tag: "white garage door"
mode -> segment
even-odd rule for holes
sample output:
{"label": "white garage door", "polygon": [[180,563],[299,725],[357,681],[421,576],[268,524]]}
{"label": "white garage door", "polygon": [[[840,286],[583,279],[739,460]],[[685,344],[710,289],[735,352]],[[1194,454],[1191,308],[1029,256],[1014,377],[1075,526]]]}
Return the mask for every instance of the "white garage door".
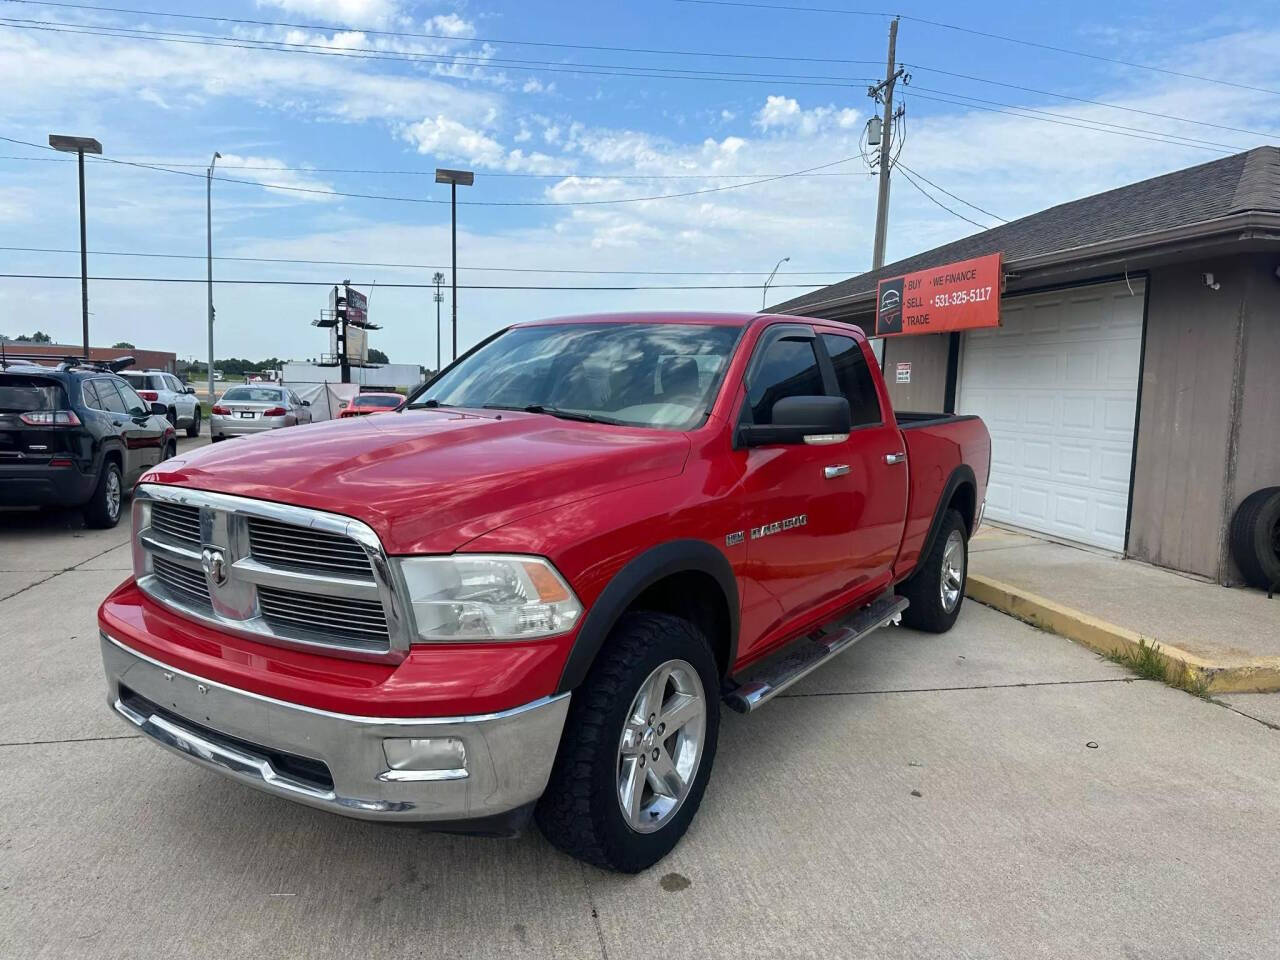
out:
{"label": "white garage door", "polygon": [[1140,360],[1144,296],[1144,281],[1133,280],[1005,299],[1002,305],[1003,327],[964,333],[957,411],[982,416],[991,433],[993,450],[986,516],[996,521],[1119,552],[1124,550]]}

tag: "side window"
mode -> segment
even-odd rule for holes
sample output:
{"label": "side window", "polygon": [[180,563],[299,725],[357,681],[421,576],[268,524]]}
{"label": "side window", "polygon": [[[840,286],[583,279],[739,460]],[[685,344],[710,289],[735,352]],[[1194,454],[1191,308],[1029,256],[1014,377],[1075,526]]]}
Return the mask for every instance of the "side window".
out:
{"label": "side window", "polygon": [[759,425],[772,424],[773,406],[785,397],[824,395],[824,388],[813,340],[806,338],[783,338],[769,345],[749,385],[747,401],[753,423]]}
{"label": "side window", "polygon": [[842,394],[848,399],[853,427],[882,423],[882,414],[873,378],[869,371],[863,352],[857,341],[850,337],[823,333],[822,338],[835,370],[838,384]]}
{"label": "side window", "polygon": [[148,382],[148,388],[157,391],[164,391],[169,389],[164,377],[157,375],[153,375],[147,378]]}
{"label": "side window", "polygon": [[183,387],[176,377],[167,374],[164,378],[169,390],[178,393],[183,393]]}
{"label": "side window", "polygon": [[141,399],[131,386],[122,381],[115,384],[118,389],[123,401],[125,411],[131,415],[144,415],[150,413],[150,405]]}
{"label": "side window", "polygon": [[97,393],[94,380],[86,380],[81,382],[81,398],[83,406],[90,409],[98,410],[102,409],[102,405]]}
{"label": "side window", "polygon": [[124,400],[113,381],[104,379],[98,379],[93,382],[100,405],[99,409],[109,412],[122,414],[126,412],[126,408]]}

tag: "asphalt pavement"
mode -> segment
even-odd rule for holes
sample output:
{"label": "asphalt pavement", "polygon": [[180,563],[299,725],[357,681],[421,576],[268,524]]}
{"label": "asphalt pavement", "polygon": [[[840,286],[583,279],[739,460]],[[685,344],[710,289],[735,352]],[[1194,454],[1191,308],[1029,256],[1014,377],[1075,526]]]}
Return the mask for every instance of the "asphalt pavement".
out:
{"label": "asphalt pavement", "polygon": [[[569,958],[840,957],[1273,957],[1280,934],[1280,731],[1242,712],[1133,677],[1088,651],[968,601],[955,630],[942,637],[886,628],[749,718],[726,712],[713,779],[692,829],[670,857],[640,876],[614,876],[565,858],[532,831],[517,840],[476,839],[349,821],[251,791],[182,762],[134,735],[106,709],[94,618],[96,603],[129,573],[127,530],[85,531],[73,512],[0,515],[0,958],[548,957]],[[1280,716],[1266,697],[1249,702],[1254,717]]]}

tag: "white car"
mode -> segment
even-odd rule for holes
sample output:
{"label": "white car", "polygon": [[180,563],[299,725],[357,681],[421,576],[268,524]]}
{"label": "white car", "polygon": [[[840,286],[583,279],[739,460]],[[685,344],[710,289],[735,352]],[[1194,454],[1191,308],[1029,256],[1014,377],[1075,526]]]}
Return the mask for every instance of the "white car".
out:
{"label": "white car", "polygon": [[243,436],[300,424],[312,423],[309,401],[302,400],[288,387],[248,384],[232,387],[222,394],[212,408],[210,420],[211,441],[217,442],[230,437]]}
{"label": "white car", "polygon": [[202,418],[202,409],[192,386],[185,385],[173,374],[154,370],[140,371],[124,370],[117,374],[130,384],[144,401],[164,404],[167,409],[167,417],[175,428],[185,428],[187,437],[199,436]]}

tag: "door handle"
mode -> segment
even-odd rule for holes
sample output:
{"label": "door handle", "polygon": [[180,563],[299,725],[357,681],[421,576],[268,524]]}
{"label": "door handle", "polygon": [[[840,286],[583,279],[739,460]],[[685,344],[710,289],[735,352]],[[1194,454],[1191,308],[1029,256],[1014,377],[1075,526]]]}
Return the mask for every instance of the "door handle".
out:
{"label": "door handle", "polygon": [[846,464],[839,464],[837,465],[829,465],[824,468],[824,478],[831,479],[841,476],[847,475],[850,471],[850,467]]}
{"label": "door handle", "polygon": [[886,454],[884,459],[885,459],[886,464],[892,465],[905,462],[906,458],[905,452],[901,452]]}

